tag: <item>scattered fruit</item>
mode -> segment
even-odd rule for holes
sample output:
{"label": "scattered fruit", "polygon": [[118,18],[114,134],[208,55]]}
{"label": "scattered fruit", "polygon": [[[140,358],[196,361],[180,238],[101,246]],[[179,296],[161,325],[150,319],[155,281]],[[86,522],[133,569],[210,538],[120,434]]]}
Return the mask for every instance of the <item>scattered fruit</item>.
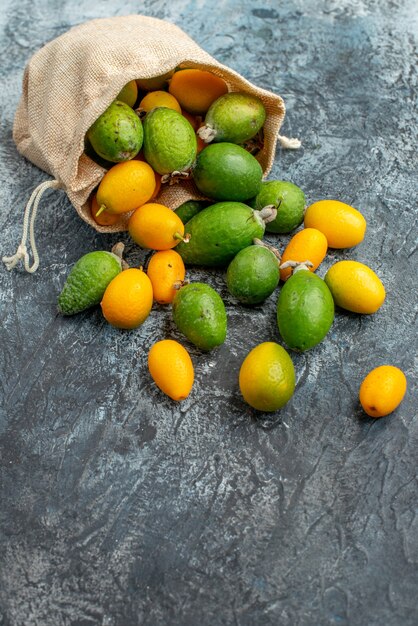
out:
{"label": "scattered fruit", "polygon": [[256,305],[262,303],[271,295],[278,285],[280,276],[279,269],[279,262],[277,257],[269,248],[258,245],[251,245],[239,251],[228,266],[226,280],[228,289],[233,296],[240,302],[247,305]]}
{"label": "scattered fruit", "polygon": [[326,274],[324,279],[333,296],[336,305],[351,312],[363,314],[371,314],[377,311],[384,302],[386,294],[385,289],[381,281],[372,269],[360,262],[348,260],[344,260],[333,264]]}
{"label": "scattered fruit", "polygon": [[304,219],[305,227],[311,227],[320,230],[326,237],[330,248],[348,248],[358,245],[364,238],[366,230],[366,220],[360,212],[352,207],[342,202],[335,200],[322,200],[311,205],[307,208]]}
{"label": "scattered fruit", "polygon": [[238,201],[243,202],[257,195],[260,189],[263,173],[261,166],[254,156],[241,147],[231,143],[210,144],[199,153],[193,171],[194,182],[201,193],[213,199],[220,200]]}
{"label": "scattered fruit", "polygon": [[227,317],[224,303],[218,293],[208,285],[203,283],[191,283],[183,286],[177,291],[172,304],[173,318],[178,330],[184,334],[192,343],[202,350],[208,351],[221,344],[225,341],[227,329]]}
{"label": "scattered fruit", "polygon": [[173,340],[167,339],[155,343],[151,348],[148,355],[148,367],[152,378],[161,391],[175,401],[181,401],[187,398],[192,388],[194,380],[194,370],[192,361],[188,352],[181,344]]}
{"label": "scattered fruit", "polygon": [[[311,272],[315,271],[325,257],[328,245],[325,235],[317,229],[311,228],[305,228],[295,234],[289,242],[283,253],[281,260],[282,265],[289,261],[294,261],[299,263],[310,261],[312,265],[308,268]],[[280,277],[282,281],[286,281],[292,274],[292,268],[288,266],[280,268]]]}
{"label": "scattered fruit", "polygon": [[157,250],[167,250],[172,248],[178,244],[181,240],[185,242],[189,240],[184,238],[184,225],[178,216],[172,210],[165,206],[157,203],[147,203],[136,209],[130,218],[128,225],[129,234],[136,243],[142,247]]}
{"label": "scattered fruit", "polygon": [[153,109],[157,107],[165,107],[177,111],[178,113],[182,113],[181,108],[177,100],[170,94],[165,91],[151,91],[145,95],[139,104],[139,111],[143,111],[147,113]]}
{"label": "scattered fruit", "polygon": [[184,280],[185,276],[185,267],[182,258],[176,251],[171,249],[156,252],[150,259],[147,270],[147,274],[151,281],[153,289],[154,299],[158,304],[167,304],[171,303],[176,293],[176,286],[180,285]]}
{"label": "scattered fruit", "polygon": [[178,101],[183,109],[194,115],[201,115],[206,113],[212,103],[218,98],[228,92],[228,87],[224,80],[210,72],[198,69],[183,69],[175,73],[172,77],[169,84],[169,91]]}
{"label": "scattered fruit", "polygon": [[361,385],[359,395],[360,402],[364,410],[370,417],[377,418],[385,416],[393,412],[401,403],[405,395],[407,388],[407,381],[405,375],[399,368],[389,365],[382,365],[374,369],[366,376]]}
{"label": "scattered fruit", "polygon": [[63,288],[58,298],[58,311],[64,315],[73,315],[93,306],[99,304],[108,285],[122,270],[121,254],[118,255],[112,252],[102,251],[95,251],[86,254],[79,259],[70,272],[67,278]]}
{"label": "scattered fruit", "polygon": [[254,137],[262,127],[266,118],[266,112],[262,102],[258,97],[243,93],[227,93],[213,102],[208,111],[205,118],[205,124],[197,131],[202,140],[207,143],[213,142],[228,142],[237,144],[241,144]]}
{"label": "scattered fruit", "polygon": [[144,119],[144,155],[147,162],[160,174],[170,174],[174,172],[183,172],[188,170],[196,158],[197,144],[195,132],[186,118],[176,111],[162,107],[154,109],[148,113]]}
{"label": "scattered fruit", "polygon": [[137,85],[136,80],[132,80],[125,85],[120,92],[116,98],[116,100],[126,103],[129,107],[134,107],[138,96],[138,89]]}
{"label": "scattered fruit", "polygon": [[243,203],[237,202],[219,202],[204,209],[195,215],[185,226],[187,232],[190,236],[190,242],[185,245],[182,241],[178,246],[177,251],[182,257],[186,264],[213,267],[227,265],[240,250],[252,244],[254,238],[262,238],[265,230],[265,223],[263,219],[268,219],[262,212],[255,211]]}
{"label": "scattered fruit", "polygon": [[97,202],[100,208],[98,213],[96,213],[96,217],[104,211],[114,214],[118,214],[128,212],[133,210],[149,201],[154,194],[156,183],[155,176],[153,170],[148,163],[136,160],[132,160],[124,163],[120,163],[112,167],[104,176],[99,186],[97,193]]}
{"label": "scattered fruit", "polygon": [[309,349],[321,342],[330,329],[334,319],[334,303],[331,293],[326,284],[320,277],[305,269],[298,269],[286,282],[280,291],[277,307],[277,322],[280,333],[287,346],[293,350],[304,351]]}
{"label": "scattered fruit", "polygon": [[117,163],[130,160],[138,153],[142,146],[143,140],[143,131],[142,124],[138,117],[131,107],[124,103],[116,100],[106,110],[94,123],[87,132],[87,136],[94,150],[99,156],[108,161]]}
{"label": "scattered fruit", "polygon": [[106,320],[112,325],[121,329],[134,329],[143,323],[148,316],[151,310],[153,301],[153,294],[151,281],[141,269],[131,268],[121,272],[109,283],[104,293],[101,303],[102,312]]}
{"label": "scattered fruit", "polygon": [[255,209],[260,210],[267,206],[274,206],[277,210],[277,215],[275,219],[267,225],[266,230],[273,233],[287,233],[292,231],[302,223],[306,201],[304,192],[294,184],[287,181],[274,180],[272,181],[262,182],[261,187],[259,192],[251,204]]}
{"label": "scattered fruit", "polygon": [[284,348],[275,342],[264,342],[252,349],[242,363],[239,374],[239,386],[244,399],[251,407],[264,412],[272,412],[280,409],[288,402],[294,393],[295,385],[295,372],[292,360]]}

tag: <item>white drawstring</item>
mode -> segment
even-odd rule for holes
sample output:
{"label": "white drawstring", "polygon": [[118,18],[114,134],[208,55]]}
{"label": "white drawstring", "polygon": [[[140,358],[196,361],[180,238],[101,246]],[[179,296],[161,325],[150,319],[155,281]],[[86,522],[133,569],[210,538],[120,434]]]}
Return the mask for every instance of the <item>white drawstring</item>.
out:
{"label": "white drawstring", "polygon": [[298,149],[301,147],[301,142],[299,139],[295,138],[289,138],[285,136],[279,134],[278,137],[277,137],[283,149],[291,149],[293,150]]}
{"label": "white drawstring", "polygon": [[[23,228],[22,239],[15,254],[9,257],[5,256],[1,259],[9,271],[15,267],[21,259],[24,259],[24,265],[26,272],[33,273],[38,269],[39,263],[39,257],[35,240],[34,225],[39,204],[43,194],[48,188],[56,189],[60,187],[60,183],[56,180],[43,182],[34,189],[25,208],[23,224]],[[29,254],[27,250],[26,244],[28,236],[28,231],[30,245],[33,257],[33,263],[30,267],[29,260]]]}

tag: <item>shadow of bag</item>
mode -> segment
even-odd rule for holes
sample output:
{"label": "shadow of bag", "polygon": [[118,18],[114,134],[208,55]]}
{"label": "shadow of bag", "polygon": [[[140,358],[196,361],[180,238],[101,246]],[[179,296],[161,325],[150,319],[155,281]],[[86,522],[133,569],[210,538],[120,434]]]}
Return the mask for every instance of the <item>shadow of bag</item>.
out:
{"label": "shadow of bag", "polygon": [[[2,258],[10,270],[23,258],[26,271],[36,271],[39,261],[34,238],[34,223],[39,202],[44,191],[49,188],[62,188],[82,219],[100,232],[114,232],[126,230],[128,215],[123,215],[117,224],[110,226],[100,226],[92,218],[88,201],[91,192],[97,187],[106,171],[84,153],[84,139],[87,131],[96,119],[103,113],[128,81],[159,76],[181,67],[205,69],[223,78],[231,91],[243,91],[257,96],[263,101],[267,114],[264,129],[264,146],[256,156],[266,177],[272,166],[280,128],[285,115],[285,106],[281,97],[255,86],[236,72],[221,64],[202,49],[176,25],[155,18],[137,15],[92,20],[75,27],[47,44],[33,55],[25,69],[23,80],[23,91],[14,120],[13,137],[19,152],[38,167],[52,176],[54,180],[45,182],[35,189],[25,211],[22,240],[16,255]],[[164,184],[156,201],[174,209],[186,200],[200,198],[199,194],[192,181],[183,181],[176,185]],[[30,267],[26,241],[29,236],[34,260]]]}

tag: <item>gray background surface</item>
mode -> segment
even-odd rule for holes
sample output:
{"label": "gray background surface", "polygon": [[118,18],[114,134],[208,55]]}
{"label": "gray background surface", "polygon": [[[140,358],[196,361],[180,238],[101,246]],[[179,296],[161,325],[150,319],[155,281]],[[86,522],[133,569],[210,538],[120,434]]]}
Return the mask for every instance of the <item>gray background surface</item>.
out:
{"label": "gray background surface", "polygon": [[[156,306],[142,328],[129,333],[110,328],[97,309],[67,320],[56,315],[56,297],[72,264],[85,252],[112,246],[117,237],[97,234],[80,219],[61,190],[45,194],[36,226],[42,266],[34,276],[0,268],[0,452],[1,456],[0,625],[58,626],[203,625],[417,625],[418,616],[417,424],[414,407],[414,378],[416,371],[416,72],[417,9],[412,0],[291,0],[284,2],[238,0],[70,2],[62,0],[3,0],[0,21],[1,94],[0,200],[1,254],[11,254],[20,240],[23,208],[33,188],[48,177],[17,154],[10,133],[25,63],[40,46],[72,26],[93,17],[141,12],[177,23],[210,53],[257,84],[283,95],[288,109],[283,133],[303,138],[302,151],[278,151],[271,178],[285,178],[303,187],[309,202],[328,197],[340,199],[362,210],[369,225],[365,241],[355,249],[332,252],[317,273],[322,276],[335,259],[358,259],[375,269],[387,288],[387,302],[373,317],[339,313],[324,343],[304,355],[292,354],[299,382],[294,397],[283,410],[266,419],[250,410],[240,398],[236,374],[245,355],[258,341],[280,340],[275,323],[276,294],[254,311],[236,306],[226,291],[222,272],[190,272],[190,277],[207,280],[225,297],[230,321],[227,343],[207,356],[189,346],[196,367],[196,384],[190,397],[179,406],[161,395],[147,374],[146,353],[154,341],[168,336],[178,338],[168,309]],[[356,399],[360,382],[371,368],[389,362],[404,369],[410,389],[401,407],[392,416],[375,421],[364,416]],[[145,255],[129,243],[128,261],[142,261]]]}

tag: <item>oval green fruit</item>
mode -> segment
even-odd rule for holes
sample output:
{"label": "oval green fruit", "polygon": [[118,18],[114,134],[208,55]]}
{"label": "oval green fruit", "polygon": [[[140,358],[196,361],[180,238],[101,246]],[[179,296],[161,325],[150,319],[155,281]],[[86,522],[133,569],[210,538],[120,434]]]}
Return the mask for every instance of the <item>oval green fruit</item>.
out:
{"label": "oval green fruit", "polygon": [[327,334],[334,320],[334,302],[330,291],[324,281],[318,276],[307,270],[299,270],[290,277],[281,289],[277,305],[277,320],[280,333],[288,347],[295,350],[304,351],[316,346]]}
{"label": "oval green fruit", "polygon": [[208,206],[208,202],[204,201],[198,201],[190,200],[185,202],[175,209],[175,212],[184,224],[185,224],[202,210]]}
{"label": "oval green fruit", "polygon": [[62,290],[58,298],[58,311],[64,315],[73,315],[93,306],[99,304],[108,285],[114,277],[120,273],[122,268],[121,258],[111,252],[103,251],[95,251],[84,255],[79,259],[71,270]]}
{"label": "oval green fruit", "polygon": [[241,250],[234,258],[229,265],[227,271],[226,280],[228,289],[233,296],[242,303],[248,305],[254,305],[262,303],[267,298],[271,295],[278,285],[280,276],[279,263],[277,258],[272,251],[265,247],[258,245],[251,245]]}
{"label": "oval green fruit", "polygon": [[155,171],[162,175],[174,173],[174,171],[183,172],[188,170],[194,162],[197,154],[197,142],[195,132],[188,120],[175,110],[164,107],[157,107],[149,112],[144,119],[144,157]]}
{"label": "oval green fruit", "polygon": [[141,121],[131,107],[124,103],[116,100],[106,110],[94,123],[87,132],[87,136],[94,150],[99,156],[108,161],[114,162],[121,162],[129,160],[135,157],[141,149],[143,141],[143,130]]}
{"label": "oval green fruit", "polygon": [[137,85],[136,80],[132,80],[126,84],[119,93],[116,99],[125,103],[130,107],[134,107],[138,96],[138,89]]}
{"label": "oval green fruit", "polygon": [[183,286],[176,293],[172,304],[173,318],[178,329],[193,343],[202,350],[208,351],[221,344],[225,341],[227,329],[227,318],[224,304],[218,293],[208,285],[203,283],[191,283]]}
{"label": "oval green fruit", "polygon": [[235,202],[220,202],[205,208],[192,218],[185,226],[185,232],[190,235],[190,240],[187,244],[181,241],[176,247],[176,251],[181,255],[185,263],[191,265],[203,265],[209,267],[226,266],[240,250],[252,244],[254,238],[262,238],[265,230],[265,224],[258,211],[255,211],[243,203]]}
{"label": "oval green fruit", "polygon": [[209,145],[199,153],[193,171],[193,178],[198,189],[204,195],[217,200],[244,201],[257,195],[261,185],[263,172],[260,164],[255,157],[239,146],[232,143],[218,143]]}
{"label": "oval green fruit", "polygon": [[254,209],[260,210],[267,206],[273,205],[277,210],[277,217],[266,226],[267,232],[282,233],[286,233],[290,232],[302,223],[306,201],[304,192],[292,182],[276,180],[264,182],[261,185],[260,191],[251,203]]}
{"label": "oval green fruit", "polygon": [[210,107],[205,118],[205,125],[198,130],[198,134],[202,139],[208,143],[212,141],[217,142],[230,142],[236,144],[241,144],[255,136],[262,127],[266,118],[266,113],[264,105],[260,99],[249,94],[232,92],[219,97]]}

